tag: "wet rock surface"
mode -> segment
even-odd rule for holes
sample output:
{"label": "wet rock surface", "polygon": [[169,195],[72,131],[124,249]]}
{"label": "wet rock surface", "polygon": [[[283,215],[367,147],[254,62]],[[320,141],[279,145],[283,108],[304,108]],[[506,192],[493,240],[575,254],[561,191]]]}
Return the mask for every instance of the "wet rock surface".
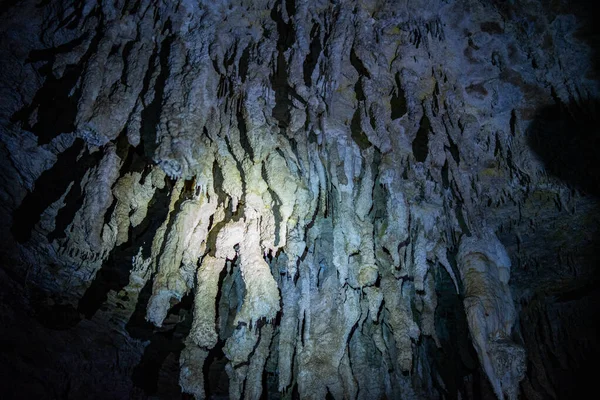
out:
{"label": "wet rock surface", "polygon": [[592,161],[598,147],[597,35],[584,2],[366,1],[77,1],[36,1],[4,2],[0,8],[0,233],[0,326],[2,398],[191,398],[528,399],[567,398],[592,386],[591,366],[597,355],[598,257],[598,165]]}

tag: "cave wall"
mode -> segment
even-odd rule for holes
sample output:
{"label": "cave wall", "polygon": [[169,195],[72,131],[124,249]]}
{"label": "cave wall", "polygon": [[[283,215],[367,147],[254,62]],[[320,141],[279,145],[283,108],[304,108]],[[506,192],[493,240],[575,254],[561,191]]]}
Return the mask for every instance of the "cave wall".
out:
{"label": "cave wall", "polygon": [[[518,398],[564,397],[577,369],[598,349],[593,326],[578,321],[593,319],[597,295],[594,258],[597,240],[597,166],[591,163],[598,138],[594,112],[598,90],[593,39],[584,5],[559,2],[391,1],[40,1],[2,2],[0,18],[1,108],[0,173],[3,297],[3,372],[15,397],[54,392],[71,398],[170,398],[186,393],[198,399],[213,395],[234,398]],[[588,354],[579,347],[578,336],[589,337]]]}

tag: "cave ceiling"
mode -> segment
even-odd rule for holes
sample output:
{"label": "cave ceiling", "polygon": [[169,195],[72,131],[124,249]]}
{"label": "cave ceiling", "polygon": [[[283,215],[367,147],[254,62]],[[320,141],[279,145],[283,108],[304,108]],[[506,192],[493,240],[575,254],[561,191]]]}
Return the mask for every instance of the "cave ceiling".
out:
{"label": "cave ceiling", "polygon": [[546,1],[411,1],[203,0],[31,1],[0,2],[0,135],[1,301],[2,375],[7,378],[7,398],[145,398],[468,399],[567,398],[590,374],[588,367],[599,350],[595,325],[598,304],[597,263],[599,212],[597,33],[586,2]]}

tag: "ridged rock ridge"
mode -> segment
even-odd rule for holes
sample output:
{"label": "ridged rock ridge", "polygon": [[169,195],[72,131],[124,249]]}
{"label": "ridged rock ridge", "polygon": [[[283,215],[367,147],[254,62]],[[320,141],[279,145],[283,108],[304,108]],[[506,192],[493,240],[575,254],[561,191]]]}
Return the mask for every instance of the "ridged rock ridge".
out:
{"label": "ridged rock ridge", "polygon": [[[64,294],[82,315],[92,319],[117,293],[124,310],[122,327],[132,315],[143,287],[152,287],[144,318],[161,329],[173,324],[172,309],[188,295],[193,295],[192,318],[180,359],[180,388],[198,399],[205,398],[209,354],[218,347],[226,355],[230,398],[259,399],[266,389],[267,377],[283,398],[325,399],[436,398],[452,390],[431,368],[432,352],[444,350],[436,320],[439,287],[445,281],[462,298],[473,347],[497,398],[516,400],[527,356],[512,334],[517,315],[510,290],[511,260],[496,234],[500,225],[495,211],[507,204],[519,204],[541,187],[559,194],[567,190],[550,178],[528,145],[526,131],[536,108],[554,101],[582,101],[597,94],[597,83],[576,70],[589,64],[590,48],[575,39],[576,19],[566,12],[547,18],[537,1],[512,3],[463,1],[171,1],[22,1],[1,16],[3,96],[1,144],[11,158],[3,161],[18,180],[4,207],[21,253],[33,265],[60,265],[58,272],[40,267],[31,276],[39,286]],[[114,281],[110,267],[131,260],[127,274]]]}

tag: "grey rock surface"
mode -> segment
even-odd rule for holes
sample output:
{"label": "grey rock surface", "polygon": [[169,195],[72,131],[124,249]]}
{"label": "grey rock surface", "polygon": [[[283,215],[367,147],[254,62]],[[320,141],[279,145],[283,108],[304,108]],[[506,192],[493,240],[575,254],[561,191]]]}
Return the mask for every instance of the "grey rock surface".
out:
{"label": "grey rock surface", "polygon": [[[572,322],[596,317],[589,304],[599,304],[595,267],[598,226],[598,167],[590,162],[599,142],[595,113],[599,92],[595,49],[585,4],[560,2],[443,0],[429,1],[274,1],[23,1],[0,6],[0,217],[2,221],[2,343],[12,350],[1,355],[11,397],[122,398],[216,398],[397,399],[462,398],[533,399],[564,396],[552,377],[559,375],[551,360],[574,372],[589,359],[581,348],[571,349],[574,336],[585,335],[587,351],[598,352],[595,327]],[[548,341],[538,346],[538,323]],[[28,374],[36,383],[25,388]]]}

